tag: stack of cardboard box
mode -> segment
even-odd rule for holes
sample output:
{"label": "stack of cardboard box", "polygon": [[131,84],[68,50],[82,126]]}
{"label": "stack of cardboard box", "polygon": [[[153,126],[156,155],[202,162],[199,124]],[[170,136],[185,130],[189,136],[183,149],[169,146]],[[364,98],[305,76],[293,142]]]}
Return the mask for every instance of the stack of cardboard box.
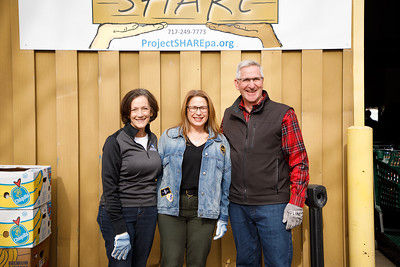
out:
{"label": "stack of cardboard box", "polygon": [[50,166],[19,165],[0,165],[0,266],[13,267],[48,266],[49,262],[49,249],[51,229],[51,170]]}

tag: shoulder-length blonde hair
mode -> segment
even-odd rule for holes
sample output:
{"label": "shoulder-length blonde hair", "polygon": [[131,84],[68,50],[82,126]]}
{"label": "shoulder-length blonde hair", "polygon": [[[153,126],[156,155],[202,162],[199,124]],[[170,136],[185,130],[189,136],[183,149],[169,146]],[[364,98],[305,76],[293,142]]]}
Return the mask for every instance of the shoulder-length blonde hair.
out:
{"label": "shoulder-length blonde hair", "polygon": [[[208,119],[204,126],[206,131],[213,131],[213,139],[217,137],[219,132],[219,126],[216,121],[216,116],[214,107],[211,99],[205,91],[199,90],[192,90],[187,93],[182,106],[181,111],[181,121],[178,125],[182,131],[183,136],[187,139],[187,134],[189,130],[190,124],[187,113],[187,108],[190,101],[193,97],[201,97],[205,99],[207,103],[208,107]],[[209,136],[212,136],[211,132]]]}

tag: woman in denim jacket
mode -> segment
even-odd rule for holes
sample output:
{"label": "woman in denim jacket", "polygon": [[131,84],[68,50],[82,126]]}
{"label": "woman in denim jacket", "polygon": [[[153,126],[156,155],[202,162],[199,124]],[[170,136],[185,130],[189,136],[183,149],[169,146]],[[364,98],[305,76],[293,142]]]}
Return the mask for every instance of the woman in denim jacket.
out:
{"label": "woman in denim jacket", "polygon": [[159,142],[159,151],[163,166],[163,174],[157,184],[157,197],[158,219],[161,241],[161,267],[174,266],[182,266],[186,248],[186,266],[205,266],[210,249],[215,225],[217,225],[215,240],[222,237],[227,230],[228,214],[228,198],[231,175],[230,148],[226,138],[220,133],[215,117],[215,111],[210,98],[203,90],[192,90],[186,95],[181,112],[181,122],[178,127],[172,128],[163,133]]}

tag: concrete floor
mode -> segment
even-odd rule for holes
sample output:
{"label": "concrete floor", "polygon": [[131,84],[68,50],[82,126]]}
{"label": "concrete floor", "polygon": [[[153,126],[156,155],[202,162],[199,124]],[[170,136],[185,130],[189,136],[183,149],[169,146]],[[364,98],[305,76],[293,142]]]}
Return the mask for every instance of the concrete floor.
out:
{"label": "concrete floor", "polygon": [[378,267],[396,267],[395,264],[394,264],[388,259],[378,250],[376,250],[375,253],[375,266]]}

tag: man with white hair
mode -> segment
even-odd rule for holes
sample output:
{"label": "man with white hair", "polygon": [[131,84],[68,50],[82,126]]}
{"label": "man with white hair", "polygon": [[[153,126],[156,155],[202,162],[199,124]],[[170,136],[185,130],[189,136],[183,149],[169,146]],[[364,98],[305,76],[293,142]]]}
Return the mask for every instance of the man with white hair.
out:
{"label": "man with white hair", "polygon": [[236,266],[261,266],[261,249],[263,250],[265,266],[291,266],[293,251],[291,229],[301,224],[309,177],[308,166],[308,159],[302,136],[294,110],[289,106],[272,101],[263,89],[263,75],[261,66],[256,61],[246,60],[239,63],[236,78],[234,82],[236,88],[241,94],[231,107],[226,109],[223,117],[222,130],[230,143],[231,151],[232,173],[231,178],[229,214],[237,251]]}

